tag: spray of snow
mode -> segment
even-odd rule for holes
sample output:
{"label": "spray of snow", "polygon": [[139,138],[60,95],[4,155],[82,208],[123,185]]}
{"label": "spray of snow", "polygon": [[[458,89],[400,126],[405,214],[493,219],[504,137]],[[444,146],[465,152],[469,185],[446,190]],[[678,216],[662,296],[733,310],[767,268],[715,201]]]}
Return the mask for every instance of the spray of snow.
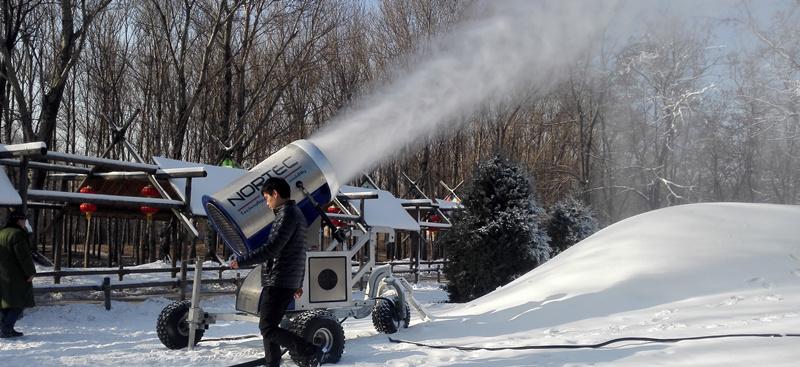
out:
{"label": "spray of snow", "polygon": [[553,86],[566,78],[568,67],[603,36],[625,40],[641,32],[649,23],[672,16],[676,19],[724,17],[734,10],[736,2],[728,0],[710,0],[701,2],[686,0],[661,1],[655,0],[540,1],[528,0],[478,1],[469,8],[467,20],[423,47],[425,54],[415,56],[408,70],[399,70],[393,82],[379,88],[337,117],[310,138],[329,158],[343,183],[348,181],[406,147],[469,120],[470,116],[491,101],[514,99],[521,91],[545,93]]}
{"label": "spray of snow", "polygon": [[544,90],[558,80],[564,69],[588,47],[593,37],[601,33],[614,13],[617,1],[519,1],[478,2],[471,10],[473,14],[481,14],[433,42],[430,53],[416,58],[420,60],[408,73],[362,100],[359,106],[337,118],[309,139],[327,154],[342,182],[346,182],[406,146],[441,130],[446,125],[453,125],[463,120],[488,100],[509,95],[521,86],[532,86]]}

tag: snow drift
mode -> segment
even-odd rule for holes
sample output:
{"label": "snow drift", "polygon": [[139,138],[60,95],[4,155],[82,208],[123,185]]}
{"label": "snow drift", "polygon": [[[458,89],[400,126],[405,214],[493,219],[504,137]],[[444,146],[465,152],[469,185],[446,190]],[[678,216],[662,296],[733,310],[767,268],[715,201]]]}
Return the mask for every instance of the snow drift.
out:
{"label": "snow drift", "polygon": [[620,336],[676,337],[714,333],[753,332],[791,333],[800,331],[797,315],[800,290],[800,207],[791,206],[721,203],[677,206],[636,216],[610,226],[583,241],[513,282],[473,302],[458,306],[440,315],[441,321],[413,328],[406,338],[438,344],[499,347],[512,345],[597,342]]}
{"label": "snow drift", "polygon": [[[570,321],[605,315],[712,294],[749,289],[754,282],[760,285],[781,286],[800,285],[800,279],[795,274],[800,266],[800,206],[725,204],[697,204],[672,207],[639,215],[614,224],[586,239],[555,258],[508,285],[457,310],[452,314],[472,314],[514,309],[534,301],[558,300],[559,314],[570,313],[563,321]],[[562,309],[566,305],[575,306],[568,310]]]}

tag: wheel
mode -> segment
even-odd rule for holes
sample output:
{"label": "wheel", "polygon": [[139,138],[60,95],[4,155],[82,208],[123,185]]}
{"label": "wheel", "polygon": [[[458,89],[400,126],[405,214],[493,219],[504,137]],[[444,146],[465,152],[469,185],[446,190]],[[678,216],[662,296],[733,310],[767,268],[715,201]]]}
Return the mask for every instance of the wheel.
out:
{"label": "wheel", "polygon": [[377,302],[373,308],[372,315],[373,325],[378,332],[388,334],[396,333],[401,328],[408,328],[410,321],[410,309],[408,303],[404,302],[404,311],[401,317],[400,302],[400,297],[393,292],[390,292],[383,295]]}
{"label": "wheel", "polygon": [[[188,318],[191,302],[187,300],[183,301],[177,301],[172,303],[163,309],[158,318],[157,325],[157,333],[160,340],[168,349],[181,349],[188,346],[189,334],[189,327]],[[202,328],[198,328],[195,333],[195,345],[201,340],[205,330]]]}
{"label": "wheel", "polygon": [[[344,350],[345,338],[343,328],[336,318],[327,310],[321,309],[306,311],[291,319],[289,327],[290,331],[307,341],[329,350],[322,362],[325,363],[336,363],[340,360]],[[292,359],[300,365],[304,361],[307,356],[303,355],[298,355],[292,352],[290,354]]]}

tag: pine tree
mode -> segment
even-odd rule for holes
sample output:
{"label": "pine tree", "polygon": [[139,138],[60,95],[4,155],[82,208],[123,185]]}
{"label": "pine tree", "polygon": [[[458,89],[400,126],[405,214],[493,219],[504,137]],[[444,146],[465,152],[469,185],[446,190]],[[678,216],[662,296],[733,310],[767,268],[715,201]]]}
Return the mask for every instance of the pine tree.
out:
{"label": "pine tree", "polygon": [[499,157],[495,157],[479,166],[463,196],[464,210],[454,218],[454,225],[441,239],[449,256],[444,271],[449,283],[447,287],[451,302],[466,302],[484,295],[524,274],[550,258],[549,237],[539,224],[544,211],[536,205],[534,186],[524,170]]}
{"label": "pine tree", "polygon": [[579,201],[572,198],[567,198],[558,202],[551,207],[548,213],[547,228],[547,232],[551,239],[550,244],[553,252],[553,256],[563,251],[597,231],[598,224],[590,208],[584,205]]}

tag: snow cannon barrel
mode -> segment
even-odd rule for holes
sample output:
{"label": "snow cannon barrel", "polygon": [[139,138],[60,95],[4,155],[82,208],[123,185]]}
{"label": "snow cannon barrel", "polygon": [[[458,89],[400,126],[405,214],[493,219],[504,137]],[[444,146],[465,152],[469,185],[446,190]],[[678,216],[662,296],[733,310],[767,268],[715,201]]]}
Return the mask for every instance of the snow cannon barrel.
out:
{"label": "snow cannon barrel", "polygon": [[328,204],[339,189],[339,185],[330,162],[317,147],[307,140],[298,140],[289,144],[254,167],[247,174],[231,183],[225,188],[211,195],[204,195],[202,201],[210,223],[231,250],[240,255],[254,250],[264,245],[268,237],[275,217],[273,212],[267,205],[261,193],[261,188],[269,177],[280,177],[285,179],[291,187],[291,199],[296,201],[309,224],[319,216],[318,211],[297,187],[297,182],[301,182],[314,200],[323,205]]}

